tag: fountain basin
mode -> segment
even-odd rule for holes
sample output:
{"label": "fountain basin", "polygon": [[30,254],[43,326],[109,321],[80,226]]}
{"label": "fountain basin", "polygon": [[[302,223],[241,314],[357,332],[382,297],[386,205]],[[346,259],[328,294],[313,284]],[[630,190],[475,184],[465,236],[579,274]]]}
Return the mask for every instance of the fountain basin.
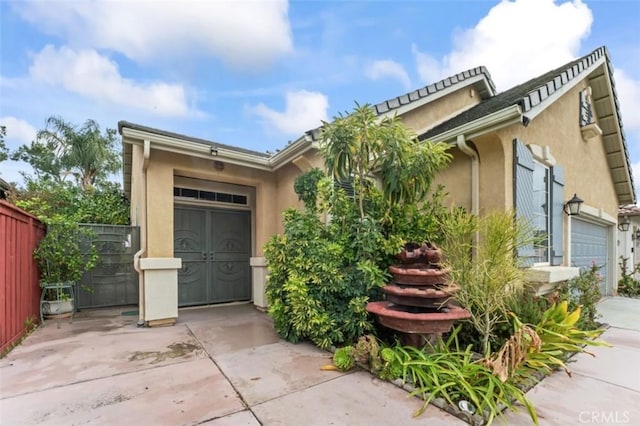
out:
{"label": "fountain basin", "polygon": [[464,309],[454,305],[448,305],[439,311],[433,312],[420,312],[415,308],[394,304],[388,301],[369,302],[366,307],[367,311],[372,314],[377,316],[380,323],[387,327],[403,333],[434,334],[441,334],[449,331],[455,321],[470,318],[470,313]]}
{"label": "fountain basin", "polygon": [[450,269],[447,268],[443,269],[431,267],[425,264],[408,264],[406,265],[393,265],[389,266],[389,271],[393,276],[393,283],[403,285],[426,286],[448,283]]}
{"label": "fountain basin", "polygon": [[422,287],[418,286],[402,287],[395,285],[388,285],[382,288],[386,296],[386,300],[398,305],[404,305],[431,308],[440,308],[450,300],[459,289],[458,284],[450,284],[439,288],[431,286]]}

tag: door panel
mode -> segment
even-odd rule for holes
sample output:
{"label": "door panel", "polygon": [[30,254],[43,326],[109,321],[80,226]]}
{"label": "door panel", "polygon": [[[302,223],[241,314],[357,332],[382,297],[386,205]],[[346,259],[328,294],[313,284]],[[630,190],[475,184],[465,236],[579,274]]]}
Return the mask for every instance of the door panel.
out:
{"label": "door panel", "polygon": [[196,207],[175,207],[175,237],[174,248],[175,256],[182,258],[183,266],[178,276],[179,306],[183,306],[251,300],[251,271],[249,262],[251,253],[251,217],[248,211],[219,210]]}
{"label": "door panel", "polygon": [[205,240],[204,230],[206,225],[206,210],[196,209],[176,207],[174,214],[174,256],[182,259],[182,268],[178,273],[178,300],[179,306],[184,306],[207,303],[207,278],[208,274],[207,255],[207,244]]}
{"label": "door panel", "polygon": [[250,275],[250,213],[239,211],[211,211],[211,225],[213,272],[215,300],[219,302],[245,300],[249,300],[251,296]]}

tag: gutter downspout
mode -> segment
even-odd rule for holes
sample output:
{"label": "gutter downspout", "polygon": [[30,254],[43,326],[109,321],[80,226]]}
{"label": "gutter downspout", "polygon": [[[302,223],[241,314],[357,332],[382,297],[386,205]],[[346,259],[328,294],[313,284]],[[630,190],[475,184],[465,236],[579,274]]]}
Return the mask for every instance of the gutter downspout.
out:
{"label": "gutter downspout", "polygon": [[468,145],[464,135],[457,135],[456,143],[458,148],[464,153],[471,158],[471,213],[477,216],[479,215],[479,158],[477,153],[473,148]]}
{"label": "gutter downspout", "polygon": [[137,272],[139,276],[139,318],[137,326],[141,327],[145,325],[144,317],[145,318],[144,304],[145,296],[144,291],[145,287],[144,278],[144,274],[140,267],[140,258],[146,254],[147,238],[147,171],[150,154],[150,140],[144,140],[143,151],[143,155],[142,174],[143,180],[141,188],[141,197],[144,208],[143,214],[140,216],[138,225],[140,226],[140,250],[134,254],[134,268]]}

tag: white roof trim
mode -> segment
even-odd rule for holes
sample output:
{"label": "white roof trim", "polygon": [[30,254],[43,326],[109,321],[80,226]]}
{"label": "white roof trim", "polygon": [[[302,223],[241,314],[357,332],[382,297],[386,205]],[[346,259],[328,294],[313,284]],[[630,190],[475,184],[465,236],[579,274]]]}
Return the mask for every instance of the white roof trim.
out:
{"label": "white roof trim", "polygon": [[450,94],[460,90],[467,89],[474,84],[483,81],[489,92],[493,93],[493,92],[484,74],[480,74],[473,77],[463,80],[463,84],[457,83],[416,100],[391,110],[378,115],[379,118],[392,117],[396,115],[400,116],[408,112],[439,99]]}
{"label": "white roof trim", "polygon": [[463,134],[468,138],[476,137],[494,130],[503,127],[516,123],[521,122],[522,116],[520,105],[513,105],[506,108],[464,124],[428,139],[435,142],[454,142],[459,134]]}
{"label": "white roof trim", "polygon": [[[122,130],[123,142],[133,144],[142,144],[143,139],[149,140],[151,144],[151,148],[179,154],[185,154],[200,158],[223,161],[232,164],[240,165],[263,170],[272,170],[270,162],[271,159],[222,147],[195,142],[144,131],[123,127]],[[125,141],[125,138],[135,139],[137,141]],[[211,152],[213,148],[215,153]]]}
{"label": "white roof trim", "polygon": [[604,55],[595,61],[587,68],[581,72],[577,78],[573,78],[566,83],[563,84],[560,89],[559,89],[543,100],[537,105],[531,108],[523,114],[530,120],[532,120],[538,115],[555,102],[555,101],[568,92],[585,79],[598,67],[606,63],[606,56]]}

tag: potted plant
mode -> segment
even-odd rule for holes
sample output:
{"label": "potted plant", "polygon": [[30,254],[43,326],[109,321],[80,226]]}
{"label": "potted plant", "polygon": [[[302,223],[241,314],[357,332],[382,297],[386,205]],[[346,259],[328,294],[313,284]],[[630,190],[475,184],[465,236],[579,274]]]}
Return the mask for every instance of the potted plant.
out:
{"label": "potted plant", "polygon": [[45,316],[73,313],[74,307],[73,295],[75,286],[84,273],[94,267],[98,259],[97,251],[92,241],[92,230],[81,228],[78,224],[60,215],[51,218],[46,219],[47,230],[46,234],[34,252],[34,257],[38,263],[40,274],[40,284],[44,293],[42,298],[43,302],[41,308]]}

